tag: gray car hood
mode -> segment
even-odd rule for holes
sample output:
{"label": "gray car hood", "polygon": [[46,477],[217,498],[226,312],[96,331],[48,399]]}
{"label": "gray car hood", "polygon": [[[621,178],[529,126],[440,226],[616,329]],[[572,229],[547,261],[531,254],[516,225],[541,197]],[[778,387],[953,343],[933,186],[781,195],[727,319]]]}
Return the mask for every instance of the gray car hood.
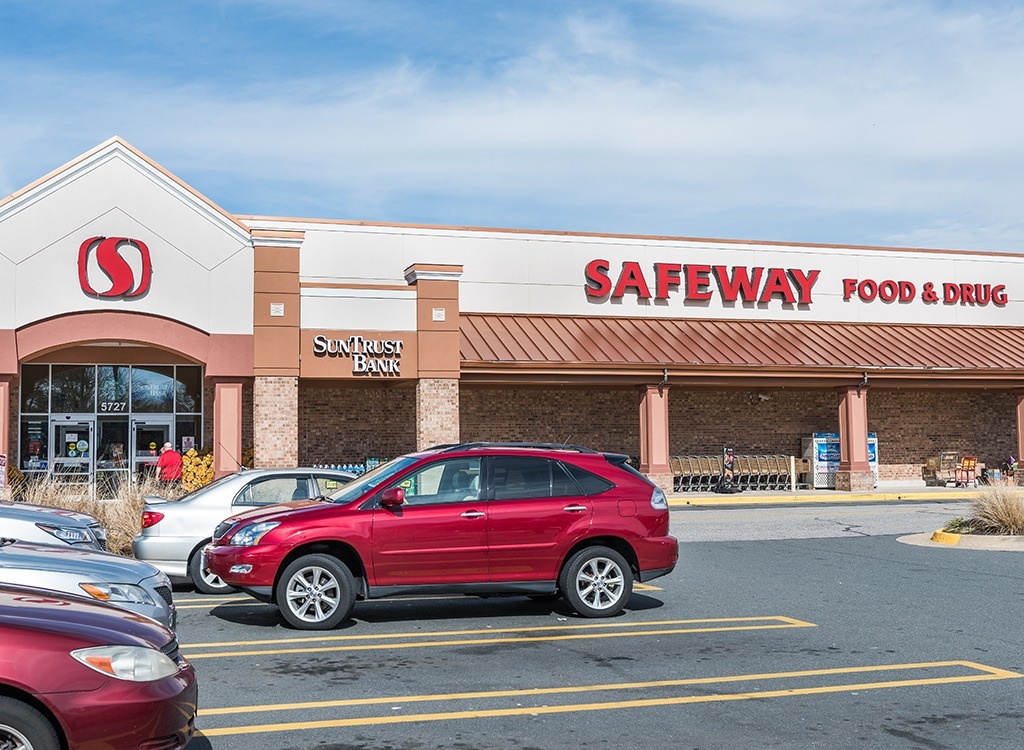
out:
{"label": "gray car hood", "polygon": [[111,582],[137,583],[147,578],[160,574],[156,568],[144,562],[111,554],[69,547],[15,543],[0,547],[0,568],[60,573],[88,573],[90,577]]}
{"label": "gray car hood", "polygon": [[61,523],[67,525],[75,525],[88,526],[97,522],[96,518],[83,513],[57,508],[20,502],[0,501],[0,515],[6,518],[36,523]]}

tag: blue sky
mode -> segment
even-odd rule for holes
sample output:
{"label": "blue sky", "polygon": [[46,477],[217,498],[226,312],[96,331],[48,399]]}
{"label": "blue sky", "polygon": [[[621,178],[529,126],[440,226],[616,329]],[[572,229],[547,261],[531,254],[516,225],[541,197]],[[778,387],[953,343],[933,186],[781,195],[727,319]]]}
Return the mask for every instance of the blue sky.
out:
{"label": "blue sky", "polygon": [[656,0],[590,1],[182,0],[161,3],[84,0],[0,0],[0,195],[7,195],[116,134],[233,213],[356,220],[1024,252],[1024,9],[1019,2],[947,2],[915,0]]}

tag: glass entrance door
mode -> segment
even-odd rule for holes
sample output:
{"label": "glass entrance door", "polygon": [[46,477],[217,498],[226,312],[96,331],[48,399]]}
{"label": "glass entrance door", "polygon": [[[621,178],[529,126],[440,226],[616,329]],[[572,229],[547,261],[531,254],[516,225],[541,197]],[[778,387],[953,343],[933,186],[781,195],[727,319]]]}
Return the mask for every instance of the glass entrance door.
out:
{"label": "glass entrance door", "polygon": [[71,482],[92,483],[94,468],[94,443],[95,421],[91,419],[76,418],[72,415],[51,416],[50,425],[50,471],[62,481]]}
{"label": "glass entrance door", "polygon": [[132,419],[131,428],[132,432],[131,443],[133,450],[133,475],[140,480],[144,475],[155,476],[155,468],[159,455],[159,451],[166,442],[173,442],[173,418],[160,418]]}

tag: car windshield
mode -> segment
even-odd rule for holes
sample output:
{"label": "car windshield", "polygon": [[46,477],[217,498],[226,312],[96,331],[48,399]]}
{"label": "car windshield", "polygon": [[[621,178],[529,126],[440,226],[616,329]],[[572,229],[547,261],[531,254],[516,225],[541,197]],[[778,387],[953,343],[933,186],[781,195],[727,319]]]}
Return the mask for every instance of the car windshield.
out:
{"label": "car windshield", "polygon": [[326,497],[330,502],[341,504],[350,502],[385,482],[398,473],[417,462],[419,458],[411,456],[403,456],[385,463],[345,485],[340,489]]}

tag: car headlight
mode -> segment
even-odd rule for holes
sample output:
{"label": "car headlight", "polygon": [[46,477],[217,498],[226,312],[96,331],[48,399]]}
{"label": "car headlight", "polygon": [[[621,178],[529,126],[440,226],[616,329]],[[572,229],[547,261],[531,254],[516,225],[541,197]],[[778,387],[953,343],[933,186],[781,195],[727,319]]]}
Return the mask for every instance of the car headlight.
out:
{"label": "car headlight", "polygon": [[230,544],[237,546],[252,546],[258,544],[265,535],[278,526],[280,522],[264,522],[244,527],[238,531],[232,536]]}
{"label": "car headlight", "polygon": [[93,539],[91,535],[86,529],[78,527],[55,525],[51,524],[37,523],[36,526],[47,533],[68,544],[75,544],[92,543]]}
{"label": "car headlight", "polygon": [[146,590],[140,586],[131,584],[100,582],[80,583],[79,586],[87,593],[94,598],[105,602],[134,603],[154,606],[155,602]]}
{"label": "car headlight", "polygon": [[119,679],[136,682],[145,682],[158,680],[176,674],[179,669],[177,664],[169,657],[157,650],[141,646],[102,646],[82,649],[70,652],[75,659],[102,674]]}

